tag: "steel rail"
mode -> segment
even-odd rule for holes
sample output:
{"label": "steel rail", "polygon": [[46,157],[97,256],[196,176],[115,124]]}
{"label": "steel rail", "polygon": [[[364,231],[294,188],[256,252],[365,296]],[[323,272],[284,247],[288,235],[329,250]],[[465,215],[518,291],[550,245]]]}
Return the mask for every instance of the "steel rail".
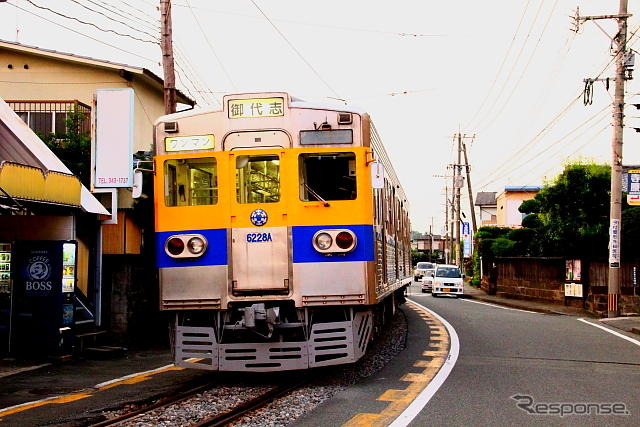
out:
{"label": "steel rail", "polygon": [[261,395],[247,401],[221,414],[216,414],[202,420],[198,423],[192,425],[191,427],[198,427],[213,426],[215,427],[227,425],[241,418],[247,414],[263,407],[272,402],[273,400],[289,394],[305,385],[309,384],[310,380],[306,379],[292,384],[285,384],[277,386]]}

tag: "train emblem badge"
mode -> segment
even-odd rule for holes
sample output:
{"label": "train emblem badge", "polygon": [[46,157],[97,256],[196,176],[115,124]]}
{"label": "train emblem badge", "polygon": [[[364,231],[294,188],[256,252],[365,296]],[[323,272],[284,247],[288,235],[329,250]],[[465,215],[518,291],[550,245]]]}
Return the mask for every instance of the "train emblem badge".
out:
{"label": "train emblem badge", "polygon": [[250,218],[251,221],[253,225],[258,226],[262,226],[266,224],[268,220],[268,217],[267,212],[261,209],[256,209],[251,213]]}

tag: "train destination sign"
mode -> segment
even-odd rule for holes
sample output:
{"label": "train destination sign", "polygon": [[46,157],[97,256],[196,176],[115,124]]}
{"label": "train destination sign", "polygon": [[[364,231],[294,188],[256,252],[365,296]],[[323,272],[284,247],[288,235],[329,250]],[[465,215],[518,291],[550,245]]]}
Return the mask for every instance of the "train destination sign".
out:
{"label": "train destination sign", "polygon": [[228,117],[233,119],[238,118],[275,117],[284,116],[284,98],[280,97],[275,98],[263,98],[241,99],[228,100]]}
{"label": "train destination sign", "polygon": [[189,136],[167,137],[165,139],[165,150],[168,152],[201,150],[208,149],[210,150],[214,148],[214,135],[211,134],[207,135],[197,135]]}

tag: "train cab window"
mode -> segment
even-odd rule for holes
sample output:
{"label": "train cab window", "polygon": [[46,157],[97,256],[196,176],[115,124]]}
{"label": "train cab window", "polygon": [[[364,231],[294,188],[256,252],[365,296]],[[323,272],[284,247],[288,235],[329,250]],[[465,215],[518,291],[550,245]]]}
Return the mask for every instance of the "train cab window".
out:
{"label": "train cab window", "polygon": [[357,194],[356,177],[356,158],[355,153],[344,152],[340,153],[311,153],[301,154],[299,158],[300,200],[305,201],[352,200],[356,199]]}
{"label": "train cab window", "polygon": [[218,196],[217,185],[217,175],[216,160],[213,158],[191,158],[189,159],[179,159],[167,160],[164,164],[165,186],[165,202],[166,206],[179,206],[212,205],[217,203]]}
{"label": "train cab window", "polygon": [[237,201],[240,203],[273,203],[280,201],[280,158],[276,155],[249,156],[241,155],[236,157],[236,183]]}

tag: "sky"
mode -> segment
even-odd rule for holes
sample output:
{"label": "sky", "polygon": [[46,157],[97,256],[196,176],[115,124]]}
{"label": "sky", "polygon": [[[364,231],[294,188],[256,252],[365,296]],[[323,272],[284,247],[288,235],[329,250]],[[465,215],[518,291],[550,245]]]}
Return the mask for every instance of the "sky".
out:
{"label": "sky", "polygon": [[[178,87],[205,108],[216,107],[224,94],[254,91],[284,91],[309,101],[345,101],[369,112],[409,199],[413,231],[441,233],[445,223],[445,186],[451,186],[451,165],[457,162],[453,135],[461,133],[467,145],[473,191],[502,192],[506,186],[542,185],[557,176],[568,161],[611,162],[611,124],[612,80],[608,91],[603,81],[592,84],[593,104],[583,105],[584,78],[613,77],[614,67],[609,47],[618,27],[613,19],[584,22],[574,33],[577,6],[582,17],[618,13],[618,0],[460,0],[453,2],[414,0],[379,1],[369,0],[324,0],[320,2],[285,0],[172,0],[173,37]],[[159,35],[159,0],[10,0],[0,4],[0,39],[142,67],[162,75]],[[640,136],[632,127],[640,127],[640,112],[630,104],[640,103],[638,80],[627,81],[623,164],[640,164]],[[640,50],[640,19],[629,17],[629,47]],[[465,185],[461,202],[463,214],[471,218]],[[637,12],[638,0],[629,0],[629,12]]]}

